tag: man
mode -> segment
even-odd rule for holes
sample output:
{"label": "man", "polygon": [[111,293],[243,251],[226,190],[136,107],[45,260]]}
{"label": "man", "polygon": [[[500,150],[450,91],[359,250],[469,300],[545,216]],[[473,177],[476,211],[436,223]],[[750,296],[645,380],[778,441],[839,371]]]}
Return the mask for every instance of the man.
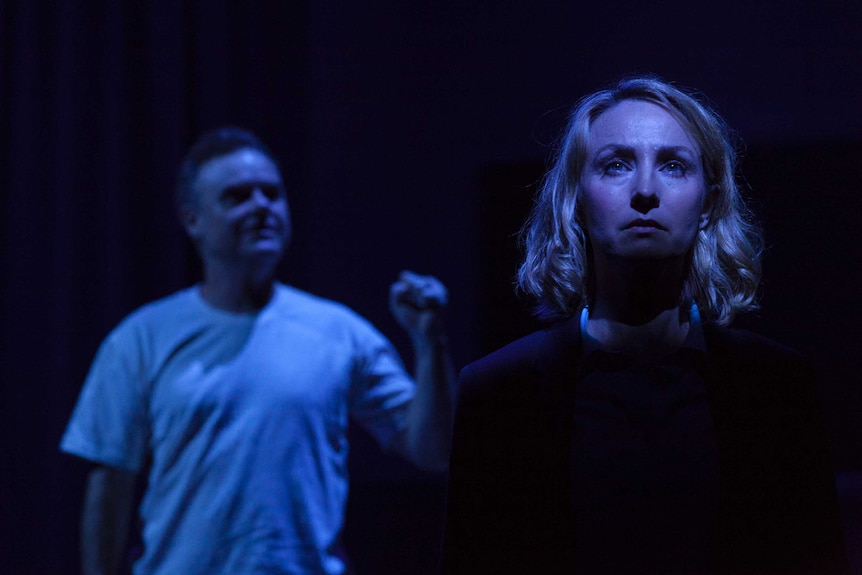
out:
{"label": "man", "polygon": [[123,321],[101,345],[61,444],[61,449],[96,464],[88,476],[82,522],[83,573],[114,573],[121,561],[138,476],[147,469],[147,483],[140,511],[144,549],[133,570],[140,574],[245,573],[340,574],[347,568],[338,546],[347,491],[347,424],[349,416],[367,428],[384,448],[396,451],[423,468],[442,469],[447,464],[451,422],[453,374],[440,316],[447,291],[436,279],[404,272],[390,291],[390,310],[410,335],[416,352],[415,383],[404,370],[393,347],[369,323],[344,307],[274,281],[275,269],[289,241],[291,225],[283,181],[271,154],[253,134],[229,127],[204,134],[191,149],[180,170],[177,198],[180,218],[203,262],[203,282],[139,309]]}

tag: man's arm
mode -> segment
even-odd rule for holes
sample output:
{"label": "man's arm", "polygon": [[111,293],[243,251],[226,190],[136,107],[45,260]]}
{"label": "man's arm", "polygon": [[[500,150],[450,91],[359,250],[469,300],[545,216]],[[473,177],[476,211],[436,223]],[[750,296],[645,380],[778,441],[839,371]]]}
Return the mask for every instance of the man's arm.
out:
{"label": "man's arm", "polygon": [[390,289],[390,308],[397,321],[409,334],[414,348],[416,389],[414,398],[409,406],[407,416],[407,428],[398,445],[400,452],[417,466],[427,469],[444,470],[448,465],[453,415],[455,376],[447,340],[443,326],[443,311],[447,301],[446,288],[432,276],[423,276],[404,271]]}
{"label": "man's arm", "polygon": [[81,551],[82,571],[83,575],[114,575],[117,571],[125,551],[135,491],[136,474],[126,471],[100,465],[92,469],[87,477],[81,523]]}

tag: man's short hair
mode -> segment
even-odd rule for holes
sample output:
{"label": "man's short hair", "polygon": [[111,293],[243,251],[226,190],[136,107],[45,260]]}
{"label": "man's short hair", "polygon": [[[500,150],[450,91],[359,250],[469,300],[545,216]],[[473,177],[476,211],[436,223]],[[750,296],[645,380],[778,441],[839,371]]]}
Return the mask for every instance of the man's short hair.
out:
{"label": "man's short hair", "polygon": [[194,204],[196,200],[193,187],[202,166],[214,158],[229,154],[240,149],[251,149],[261,152],[270,159],[273,163],[277,164],[268,147],[255,135],[251,132],[237,127],[221,127],[203,133],[191,147],[181,164],[178,173],[175,197],[176,207],[180,209]]}

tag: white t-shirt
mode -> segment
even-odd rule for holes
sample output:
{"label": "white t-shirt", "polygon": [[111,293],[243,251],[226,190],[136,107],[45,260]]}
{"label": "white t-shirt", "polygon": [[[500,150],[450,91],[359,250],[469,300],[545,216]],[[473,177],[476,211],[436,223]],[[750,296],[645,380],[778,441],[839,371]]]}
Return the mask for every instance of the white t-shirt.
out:
{"label": "white t-shirt", "polygon": [[277,283],[272,301],[257,314],[232,314],[212,308],[203,301],[196,286],[143,307],[129,316],[105,339],[97,355],[61,443],[61,450],[95,462],[135,472],[149,464],[148,486],[140,510],[143,526],[144,554],[135,565],[135,574],[191,574],[244,573],[339,574],[345,570],[338,547],[347,493],[348,416],[363,424],[385,449],[405,426],[405,411],[415,387],[390,343],[365,320],[342,306]]}

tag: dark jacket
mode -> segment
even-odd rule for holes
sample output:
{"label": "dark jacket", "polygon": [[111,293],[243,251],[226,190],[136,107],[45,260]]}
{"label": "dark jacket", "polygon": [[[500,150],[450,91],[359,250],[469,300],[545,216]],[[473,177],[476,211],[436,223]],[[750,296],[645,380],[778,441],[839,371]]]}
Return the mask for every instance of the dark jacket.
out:
{"label": "dark jacket", "polygon": [[[582,350],[577,316],[548,329],[531,334],[470,365],[461,372],[451,462],[442,567],[443,575],[524,574],[572,573],[577,546],[572,503],[570,450],[574,389]],[[776,343],[746,331],[704,326],[707,355],[698,367],[704,379],[718,445],[720,490],[718,515],[710,556],[710,573],[726,575],[807,573],[825,575],[846,572],[845,559],[833,476],[826,437],[811,370],[798,354]],[[652,573],[647,564],[641,572]]]}

